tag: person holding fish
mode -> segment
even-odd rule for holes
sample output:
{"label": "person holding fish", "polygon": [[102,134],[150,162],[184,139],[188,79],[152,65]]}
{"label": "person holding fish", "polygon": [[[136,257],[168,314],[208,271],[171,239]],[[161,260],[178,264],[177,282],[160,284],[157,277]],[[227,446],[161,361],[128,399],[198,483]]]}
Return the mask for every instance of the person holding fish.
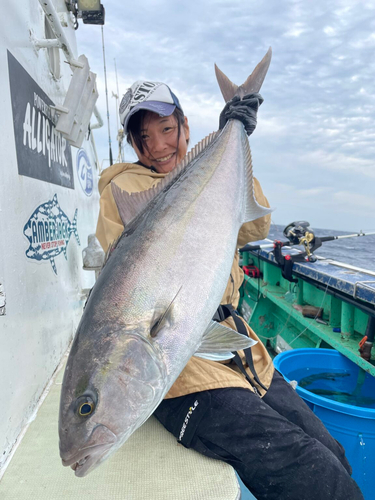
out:
{"label": "person holding fish", "polygon": [[[227,359],[198,353],[190,359],[153,414],[175,436],[179,443],[206,456],[223,461],[233,466],[244,483],[257,499],[320,500],[324,499],[355,500],[364,498],[351,476],[351,470],[343,448],[328,432],[322,423],[276,370],[265,347],[255,333],[236,311],[239,301],[239,289],[243,280],[243,273],[239,265],[239,255],[236,249],[226,288],[214,320],[230,329],[244,334],[254,341],[253,346],[237,352],[234,357]],[[124,223],[116,204],[117,198],[113,185],[128,193],[146,192],[156,186],[175,170],[186,157],[190,134],[188,120],[177,97],[165,83],[137,80],[126,93],[120,105],[120,116],[125,133],[138,158],[138,162],[114,164],[103,172],[99,181],[100,211],[96,234],[104,250],[110,253],[112,244],[124,232]],[[232,120],[240,121],[249,136],[256,128],[258,108],[264,99],[251,86],[250,77],[243,86],[237,87],[217,70],[223,94],[227,101],[220,118],[218,137]],[[238,234],[237,247],[266,237],[270,226],[270,214],[264,215],[243,224]],[[255,202],[260,207],[270,207],[258,181],[253,179]],[[134,197],[134,204],[139,203],[139,198]],[[135,206],[134,215],[141,209]]]}

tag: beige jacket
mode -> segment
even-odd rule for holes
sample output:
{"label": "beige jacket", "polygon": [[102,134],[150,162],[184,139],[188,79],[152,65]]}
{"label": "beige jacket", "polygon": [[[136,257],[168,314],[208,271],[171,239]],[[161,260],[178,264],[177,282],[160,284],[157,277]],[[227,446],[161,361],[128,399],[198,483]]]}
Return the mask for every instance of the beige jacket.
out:
{"label": "beige jacket", "polygon": [[[113,180],[120,188],[130,193],[146,190],[157,184],[166,174],[159,174],[139,164],[120,163],[115,164],[104,170],[99,180],[100,206],[96,235],[105,252],[109,246],[124,230],[112,193],[110,184]],[[168,393],[166,398],[176,397],[199,391],[227,387],[242,387],[252,390],[251,386],[234,363],[230,362],[226,364],[207,360],[193,356]],[[259,342],[252,348],[252,352],[255,369],[262,384],[268,387],[271,382],[274,370],[272,361],[268,354],[266,349],[251,328],[245,323],[250,337]],[[240,230],[237,243],[239,248],[249,242],[265,238],[268,234],[270,223],[269,215],[243,225]],[[236,251],[226,290],[222,299],[221,304],[232,304],[236,309],[239,301],[239,289],[243,280],[243,272],[238,263],[239,257]],[[254,178],[254,190],[257,201],[264,206],[269,206],[258,181]],[[235,329],[233,318],[228,318],[223,324]],[[248,373],[253,378],[248,369],[242,350],[241,355]],[[258,387],[260,394],[264,393],[263,389]]]}

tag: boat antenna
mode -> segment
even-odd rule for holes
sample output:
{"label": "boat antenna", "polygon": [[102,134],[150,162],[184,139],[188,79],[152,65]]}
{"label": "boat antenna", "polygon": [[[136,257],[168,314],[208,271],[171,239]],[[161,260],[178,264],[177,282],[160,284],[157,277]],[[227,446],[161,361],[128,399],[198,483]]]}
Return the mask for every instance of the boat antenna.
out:
{"label": "boat antenna", "polygon": [[117,162],[124,162],[123,151],[123,146],[124,132],[123,128],[119,126],[119,102],[118,104],[119,96],[119,90],[117,72],[116,60],[114,57],[115,72],[116,78],[117,94],[115,94],[112,90],[112,97],[116,97],[116,116],[117,132],[118,152]]}
{"label": "boat antenna", "polygon": [[106,104],[107,110],[107,115],[108,133],[109,151],[109,155],[110,165],[114,164],[113,163],[113,160],[111,144],[110,123],[109,115],[108,94],[107,82],[106,65],[105,54],[104,33],[103,26],[101,26],[102,39],[103,57],[104,70],[105,84]]}
{"label": "boat antenna", "polygon": [[118,107],[119,91],[118,80],[117,71],[116,60],[114,57],[115,74],[116,78],[116,82],[117,94],[114,94],[116,98],[116,111],[117,109],[116,115],[116,119],[117,129],[119,129],[119,118]]}

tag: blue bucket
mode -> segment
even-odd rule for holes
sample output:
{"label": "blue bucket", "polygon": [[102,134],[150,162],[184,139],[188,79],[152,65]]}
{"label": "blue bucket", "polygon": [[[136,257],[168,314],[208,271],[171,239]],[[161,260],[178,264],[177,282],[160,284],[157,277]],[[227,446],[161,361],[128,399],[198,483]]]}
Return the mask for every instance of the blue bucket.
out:
{"label": "blue bucket", "polygon": [[375,487],[375,378],[362,370],[357,365],[335,350],[314,348],[312,349],[297,349],[284,352],[276,356],[274,363],[276,368],[288,382],[297,381],[297,392],[324,424],[334,438],[338,440],[345,448],[346,455],[353,469],[353,477],[359,486],[366,500],[373,500]]}

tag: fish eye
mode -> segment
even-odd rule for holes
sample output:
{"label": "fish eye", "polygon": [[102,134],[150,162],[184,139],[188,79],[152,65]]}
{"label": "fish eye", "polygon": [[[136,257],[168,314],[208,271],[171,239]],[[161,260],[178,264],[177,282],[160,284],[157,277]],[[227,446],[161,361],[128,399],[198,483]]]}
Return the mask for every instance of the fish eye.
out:
{"label": "fish eye", "polygon": [[78,412],[79,416],[84,417],[86,417],[92,414],[95,409],[95,405],[93,401],[90,397],[84,397],[78,406]]}

